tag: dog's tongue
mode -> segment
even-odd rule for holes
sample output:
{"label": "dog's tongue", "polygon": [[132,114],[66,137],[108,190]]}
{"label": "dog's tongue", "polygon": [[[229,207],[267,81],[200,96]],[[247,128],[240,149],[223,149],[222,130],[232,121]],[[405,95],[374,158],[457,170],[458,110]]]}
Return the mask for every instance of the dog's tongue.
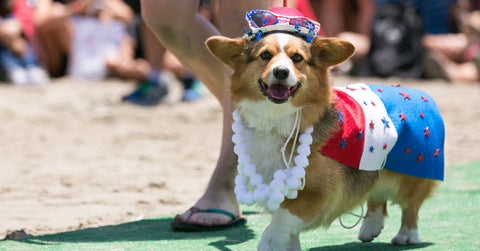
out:
{"label": "dog's tongue", "polygon": [[287,98],[290,92],[288,86],[281,84],[274,84],[269,87],[269,92],[272,97],[278,99],[283,99]]}

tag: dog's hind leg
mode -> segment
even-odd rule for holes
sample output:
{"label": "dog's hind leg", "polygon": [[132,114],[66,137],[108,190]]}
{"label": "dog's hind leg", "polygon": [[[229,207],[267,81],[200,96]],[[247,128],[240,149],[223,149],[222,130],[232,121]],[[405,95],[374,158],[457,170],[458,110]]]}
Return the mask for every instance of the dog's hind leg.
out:
{"label": "dog's hind leg", "polygon": [[367,212],[362,224],[358,237],[362,242],[369,242],[379,235],[384,226],[384,217],[387,216],[386,202],[385,200],[379,201],[368,200],[367,205]]}
{"label": "dog's hind leg", "polygon": [[419,243],[418,227],[417,224],[419,211],[424,201],[431,195],[438,184],[438,182],[434,180],[426,179],[410,176],[403,176],[402,180],[402,184],[397,195],[397,199],[393,202],[399,204],[402,210],[402,215],[401,226],[399,232],[391,241],[393,245],[411,245]]}
{"label": "dog's hind leg", "polygon": [[[399,197],[403,197],[399,202],[402,212],[401,225],[400,229],[398,233],[390,242],[394,245],[413,245],[419,243],[418,226],[417,224],[418,220],[418,213],[425,199],[429,196],[434,185],[435,182],[424,179],[422,183],[418,182],[416,186],[412,186],[409,188],[403,186],[402,194],[399,195]],[[421,178],[417,178],[413,177],[412,179],[416,179],[421,180]]]}
{"label": "dog's hind leg", "polygon": [[417,225],[418,217],[419,206],[411,206],[402,208],[402,220],[401,227],[397,235],[391,241],[393,245],[411,245],[418,244],[419,242],[418,229]]}
{"label": "dog's hind leg", "polygon": [[290,213],[289,210],[281,208],[276,211],[273,215],[272,220],[268,226],[263,233],[260,241],[257,248],[262,251],[269,251],[292,250],[292,251],[301,250],[299,238],[299,233],[306,227],[303,221],[298,217]]}

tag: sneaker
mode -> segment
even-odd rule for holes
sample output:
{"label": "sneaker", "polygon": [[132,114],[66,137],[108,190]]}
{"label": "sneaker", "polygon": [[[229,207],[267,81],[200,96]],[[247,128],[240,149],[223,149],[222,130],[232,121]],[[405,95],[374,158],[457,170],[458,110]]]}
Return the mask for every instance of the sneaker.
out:
{"label": "sneaker", "polygon": [[48,84],[50,80],[45,70],[37,66],[31,66],[27,67],[27,75],[28,73],[29,80],[28,84],[34,86],[40,86]]}
{"label": "sneaker", "polygon": [[[182,97],[182,101],[195,101],[201,98],[202,96],[201,91],[201,87],[203,84],[198,79],[194,78],[195,79],[186,80],[182,81],[184,86],[184,89]],[[191,81],[190,83],[186,84],[187,81]]]}
{"label": "sneaker", "polygon": [[15,68],[8,71],[8,80],[15,85],[24,86],[28,84],[28,76],[27,72],[24,68],[18,67]]}
{"label": "sneaker", "polygon": [[138,88],[134,92],[123,97],[121,101],[128,102],[138,105],[145,106],[154,106],[160,103],[168,94],[168,90],[166,86],[160,85],[157,83],[153,83],[148,81],[144,81],[146,82],[141,83]]}

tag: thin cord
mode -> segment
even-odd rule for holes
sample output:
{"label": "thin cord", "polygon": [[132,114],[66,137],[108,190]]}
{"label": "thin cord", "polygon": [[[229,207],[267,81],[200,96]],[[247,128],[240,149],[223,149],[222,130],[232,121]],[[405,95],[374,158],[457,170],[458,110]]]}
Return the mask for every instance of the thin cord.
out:
{"label": "thin cord", "polygon": [[[289,161],[287,162],[285,154],[286,148],[294,133],[297,132],[296,139],[298,136],[299,129],[296,128],[299,127],[299,124],[300,110],[296,112],[296,115],[294,125],[290,134],[285,143],[282,147],[280,151],[281,151],[284,163],[287,169],[288,168],[290,167],[290,162],[293,154],[294,148],[293,146],[289,159]],[[294,143],[295,145],[295,140]]]}
{"label": "thin cord", "polygon": [[[294,154],[297,141],[299,133],[300,128],[301,116],[301,110],[299,110],[298,112],[297,110],[297,115],[298,115],[300,119],[298,119],[298,123],[297,125],[296,123],[296,128],[295,137],[293,143],[292,150],[291,150],[288,162],[289,166],[292,162],[292,159]],[[297,121],[295,122],[297,123]]]}
{"label": "thin cord", "polygon": [[342,222],[341,217],[340,215],[339,220],[340,225],[346,229],[351,229],[355,227],[359,224],[363,217],[364,212],[364,208],[362,203],[361,208],[361,215],[358,215],[351,212],[347,212],[347,214],[348,214],[358,217],[358,219],[356,223],[351,226],[347,226]]}

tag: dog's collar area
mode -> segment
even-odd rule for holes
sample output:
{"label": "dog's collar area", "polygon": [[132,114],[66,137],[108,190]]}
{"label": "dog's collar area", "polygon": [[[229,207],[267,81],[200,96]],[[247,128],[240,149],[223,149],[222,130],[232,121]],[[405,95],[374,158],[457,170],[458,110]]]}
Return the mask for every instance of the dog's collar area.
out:
{"label": "dog's collar area", "polygon": [[261,90],[264,96],[265,96],[271,101],[274,103],[279,104],[286,103],[289,98],[294,96],[298,90],[301,85],[301,82],[297,82],[294,86],[290,87],[284,84],[279,83],[271,84],[273,85],[268,85],[261,79],[259,79],[258,82]]}

